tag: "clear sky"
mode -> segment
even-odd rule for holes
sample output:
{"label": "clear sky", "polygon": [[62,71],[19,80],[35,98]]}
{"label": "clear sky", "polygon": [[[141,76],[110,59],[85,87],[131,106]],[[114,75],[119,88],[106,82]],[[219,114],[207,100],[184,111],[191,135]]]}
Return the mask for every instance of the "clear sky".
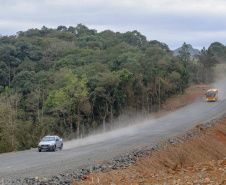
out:
{"label": "clear sky", "polygon": [[0,0],[0,35],[15,35],[19,31],[25,31],[29,29],[36,28],[40,29],[44,26],[51,28],[57,28],[59,25],[76,27],[80,23],[91,29],[95,29],[99,32],[109,29],[115,32],[123,32],[136,30],[147,37],[148,40],[157,40],[168,45],[172,50],[182,46],[183,43],[191,44],[194,48],[199,49],[204,47],[208,48],[210,44],[216,41],[226,45],[226,0]]}

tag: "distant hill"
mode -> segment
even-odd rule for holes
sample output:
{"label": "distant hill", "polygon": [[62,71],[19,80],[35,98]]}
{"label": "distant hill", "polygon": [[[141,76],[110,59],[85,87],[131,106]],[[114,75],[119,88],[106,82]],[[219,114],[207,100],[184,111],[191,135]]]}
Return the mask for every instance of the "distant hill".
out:
{"label": "distant hill", "polygon": [[[191,46],[193,45],[187,44],[189,48],[189,51],[191,55],[191,59],[195,57],[194,56],[199,54],[200,51],[197,49],[195,49]],[[179,48],[175,50],[173,50],[174,56],[179,55],[179,51],[182,50],[182,47]]]}

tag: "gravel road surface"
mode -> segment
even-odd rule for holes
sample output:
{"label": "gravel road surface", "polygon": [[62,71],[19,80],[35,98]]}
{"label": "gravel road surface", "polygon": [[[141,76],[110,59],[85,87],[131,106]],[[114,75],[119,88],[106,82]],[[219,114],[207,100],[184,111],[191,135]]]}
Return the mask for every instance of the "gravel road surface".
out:
{"label": "gravel road surface", "polygon": [[226,112],[226,80],[219,81],[212,86],[219,89],[219,98],[217,102],[206,102],[204,97],[193,103],[178,110],[164,116],[160,118],[147,121],[144,123],[124,129],[117,130],[103,134],[92,136],[88,138],[77,140],[64,142],[64,149],[53,152],[43,152],[39,153],[37,149],[33,149],[25,151],[1,154],[0,157],[0,179],[16,179],[30,177],[48,178],[55,175],[86,166],[93,165],[96,160],[109,160],[118,154],[125,152],[138,147],[149,146],[155,145],[158,141],[163,140],[184,132],[195,125],[207,122],[222,115]]}

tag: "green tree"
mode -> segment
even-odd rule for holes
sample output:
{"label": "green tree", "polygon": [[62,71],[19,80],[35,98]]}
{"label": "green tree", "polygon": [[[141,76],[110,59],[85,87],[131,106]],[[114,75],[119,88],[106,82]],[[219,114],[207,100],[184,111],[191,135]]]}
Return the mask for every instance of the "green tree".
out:
{"label": "green tree", "polygon": [[116,100],[116,96],[118,91],[118,88],[120,80],[119,76],[113,73],[102,73],[94,77],[92,87],[94,89],[90,94],[91,100],[97,111],[99,115],[102,118],[103,128],[104,133],[106,130],[106,119],[109,114],[110,116],[110,123],[114,122],[113,121],[113,118],[114,104]]}
{"label": "green tree", "polygon": [[146,44],[147,41],[145,36],[143,35],[139,32],[135,30],[131,32],[129,31],[123,34],[122,37],[123,40],[131,45],[137,46],[140,47],[145,44]]}
{"label": "green tree", "polygon": [[73,123],[76,119],[77,139],[79,136],[80,132],[79,127],[80,129],[80,124],[82,120],[82,113],[88,113],[90,108],[89,102],[87,97],[88,93],[86,85],[87,83],[87,77],[85,76],[84,75],[82,79],[79,79],[76,75],[72,73],[70,73],[66,75],[66,86],[58,90],[54,91],[51,92],[46,102],[46,106],[48,107],[52,107],[62,112],[63,114],[64,112],[68,115],[69,125],[70,125],[71,137],[73,134]]}
{"label": "green tree", "polygon": [[168,45],[167,45],[164,43],[162,43],[156,40],[152,40],[154,41],[150,41],[149,44],[150,45],[152,46],[150,47],[156,47],[154,46],[160,47],[163,51],[167,53],[171,56],[173,55],[173,52],[169,49]]}
{"label": "green tree", "polygon": [[16,68],[21,61],[16,57],[17,53],[16,55],[16,50],[14,46],[6,45],[2,45],[4,46],[0,46],[0,61],[2,61],[7,65],[8,71],[8,87],[11,87],[11,81],[13,77],[13,72],[15,68],[15,66]]}
{"label": "green tree", "polygon": [[2,90],[6,87],[4,86],[7,86],[8,82],[8,77],[7,79],[8,74],[7,76],[8,72],[8,67],[7,66],[4,62],[0,62],[0,80],[1,78],[0,83],[0,87],[1,85],[3,89]]}
{"label": "green tree", "polygon": [[206,50],[205,47],[201,50],[200,55],[198,55],[197,73],[196,75],[198,76],[198,81],[204,83],[209,82],[213,82],[214,80],[214,69],[213,69],[216,65],[218,63],[213,53],[212,53],[211,49]]}
{"label": "green tree", "polygon": [[179,87],[180,87],[181,76],[180,73],[179,73],[175,71],[174,71],[168,75],[168,80],[167,78],[169,85],[168,83],[169,87],[169,92],[170,90],[172,95],[173,94],[177,93],[180,89]]}
{"label": "green tree", "polygon": [[25,58],[25,57],[29,58],[31,60],[35,61],[39,61],[42,57],[43,55],[41,51],[41,48],[38,46],[22,40],[23,41],[19,41],[15,43],[16,55],[16,57],[20,59],[22,62]]}
{"label": "green tree", "polygon": [[102,37],[94,35],[84,35],[86,36],[79,37],[77,41],[77,45],[82,48],[91,49],[98,49],[102,48],[103,42],[103,41]]}
{"label": "green tree", "polygon": [[84,25],[82,24],[78,24],[75,28],[75,33],[77,37],[79,37],[89,35],[94,35],[98,32],[94,29],[90,29]]}
{"label": "green tree", "polygon": [[63,26],[61,25],[57,27],[57,30],[60,31],[67,31],[68,30],[66,26]]}
{"label": "green tree", "polygon": [[38,81],[36,77],[36,73],[32,71],[22,71],[16,75],[12,82],[14,88],[17,93],[21,93],[26,94],[30,93],[32,91],[37,88],[37,83]]}
{"label": "green tree", "polygon": [[184,42],[182,46],[182,48],[179,52],[179,56],[178,56],[180,61],[184,66],[185,69],[187,69],[190,59],[191,55],[189,51],[189,49],[188,45]]}
{"label": "green tree", "polygon": [[160,60],[161,61],[166,55],[166,52],[159,47],[160,46],[153,45],[152,47],[148,48],[147,49],[145,52],[145,56],[149,66],[150,65],[152,66],[150,67],[158,68],[158,64]]}
{"label": "green tree", "polygon": [[10,89],[6,89],[5,96],[1,96],[0,99],[0,134],[0,152],[7,152],[14,151],[16,148],[16,138],[15,133],[17,125],[20,121],[17,117],[18,107],[18,105],[21,99],[21,94],[11,94]]}
{"label": "green tree", "polygon": [[127,52],[126,54],[126,52],[122,54],[117,57],[117,61],[119,66],[119,69],[123,69],[123,68],[127,69],[133,73],[138,73],[136,74],[142,73],[142,69],[141,65],[139,61],[141,57],[141,55],[138,51],[137,53]]}
{"label": "green tree", "polygon": [[184,67],[181,72],[181,86],[180,84],[181,91],[184,95],[185,91],[185,88],[189,87],[188,86],[189,79],[190,75],[189,74]]}
{"label": "green tree", "polygon": [[217,63],[225,63],[226,59],[226,47],[222,44],[218,42],[215,42],[211,44],[208,49],[208,54],[213,57],[214,57],[216,63],[217,60]]}
{"label": "green tree", "polygon": [[120,43],[120,37],[118,36],[119,35],[110,30],[106,30],[98,34],[99,35],[103,38],[103,49],[105,49],[113,47]]}
{"label": "green tree", "polygon": [[52,58],[53,59],[59,59],[62,55],[63,52],[71,49],[74,49],[76,46],[74,41],[61,41],[57,40],[55,41],[54,41],[50,43],[49,44],[46,48],[45,53],[45,55]]}
{"label": "green tree", "polygon": [[35,71],[35,69],[36,65],[38,64],[32,61],[27,57],[25,57],[23,62],[19,64],[16,70],[16,73],[18,73],[22,71]]}
{"label": "green tree", "polygon": [[[134,85],[136,81],[136,78],[135,78],[133,73],[127,69],[125,68],[116,72],[112,72],[119,76],[120,81],[118,89],[120,89],[119,90],[118,94],[120,95],[119,97],[117,96],[118,99],[116,103],[117,103],[118,106],[117,111],[119,112],[119,116],[121,116],[127,109],[129,110],[130,118],[132,117],[133,113],[133,108],[135,105],[136,104],[135,99],[136,99],[134,95]],[[120,92],[121,90],[121,94]]]}

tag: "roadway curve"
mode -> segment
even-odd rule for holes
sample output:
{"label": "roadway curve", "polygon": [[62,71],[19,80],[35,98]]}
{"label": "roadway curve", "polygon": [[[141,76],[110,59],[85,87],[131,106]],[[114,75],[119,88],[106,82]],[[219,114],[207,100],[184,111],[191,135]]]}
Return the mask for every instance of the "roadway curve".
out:
{"label": "roadway curve", "polygon": [[160,118],[151,120],[137,126],[133,126],[129,128],[117,130],[103,134],[97,135],[84,139],[65,142],[63,150],[54,152],[37,152],[37,149],[3,154],[0,155],[0,178],[9,179],[13,179],[30,177],[34,177],[36,176],[44,178],[44,177],[48,178],[57,174],[66,172],[68,170],[74,170],[87,165],[93,165],[96,160],[110,160],[118,153],[128,151],[136,147],[149,146],[155,145],[159,140],[163,140],[184,132],[198,124],[207,122],[220,116],[226,112],[226,80],[222,80],[214,84],[213,87],[219,88],[219,98],[217,102],[206,102],[204,97],[193,103]]}

